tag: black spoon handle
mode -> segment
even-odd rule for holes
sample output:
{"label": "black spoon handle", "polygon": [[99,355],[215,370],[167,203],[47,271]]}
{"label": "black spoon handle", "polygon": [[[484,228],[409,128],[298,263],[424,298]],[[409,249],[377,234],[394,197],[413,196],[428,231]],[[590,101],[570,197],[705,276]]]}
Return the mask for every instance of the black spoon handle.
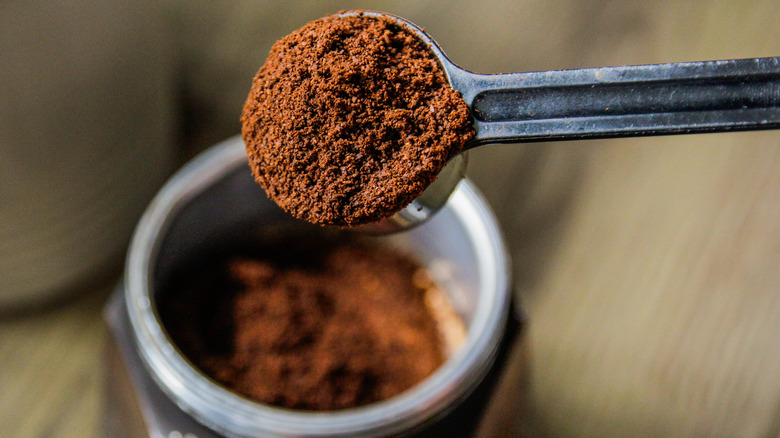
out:
{"label": "black spoon handle", "polygon": [[481,75],[463,71],[452,78],[453,86],[461,92],[469,105],[475,120],[476,137],[466,147],[489,143],[501,143],[675,134],[780,128],[780,57],[766,58],[599,68],[493,75]]}

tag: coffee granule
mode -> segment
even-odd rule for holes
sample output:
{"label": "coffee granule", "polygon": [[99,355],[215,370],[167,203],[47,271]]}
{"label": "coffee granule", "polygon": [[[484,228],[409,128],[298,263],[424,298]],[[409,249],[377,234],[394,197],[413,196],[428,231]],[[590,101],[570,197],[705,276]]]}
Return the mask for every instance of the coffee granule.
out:
{"label": "coffee granule", "polygon": [[354,407],[389,398],[417,384],[440,366],[452,346],[444,345],[435,314],[425,305],[433,293],[442,294],[417,263],[399,252],[352,241],[317,241],[298,239],[258,245],[251,250],[194,265],[176,276],[159,295],[158,307],[163,324],[175,344],[192,363],[217,382],[255,401],[287,408],[310,410],[334,410]]}
{"label": "coffee granule", "polygon": [[441,67],[428,47],[409,30],[386,18],[362,15],[329,16],[310,23],[277,42],[272,48],[268,58],[255,77],[241,117],[243,138],[254,177],[264,187],[270,198],[294,216],[316,224],[346,226],[375,222],[402,209],[421,194],[436,178],[448,159],[456,155],[474,134],[468,107],[458,92],[449,85]]}

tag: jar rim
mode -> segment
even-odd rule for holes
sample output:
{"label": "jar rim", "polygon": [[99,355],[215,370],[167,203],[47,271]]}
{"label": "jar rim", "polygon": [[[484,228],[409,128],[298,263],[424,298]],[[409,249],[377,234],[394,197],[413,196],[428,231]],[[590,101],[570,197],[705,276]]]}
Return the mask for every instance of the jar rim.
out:
{"label": "jar rim", "polygon": [[125,273],[125,299],[134,338],[144,364],[159,387],[181,408],[200,422],[220,433],[233,437],[256,436],[380,436],[416,427],[454,407],[480,383],[494,362],[510,308],[510,281],[509,256],[493,213],[474,186],[467,179],[461,182],[444,208],[452,211],[461,223],[476,254],[481,281],[476,310],[463,346],[434,373],[413,388],[387,400],[356,408],[326,412],[298,411],[265,405],[249,400],[231,392],[207,378],[178,353],[162,328],[153,301],[153,271],[162,240],[176,215],[193,198],[239,166],[247,165],[243,141],[237,136],[225,140],[199,155],[171,178],[152,201],[138,224],[128,251]]}

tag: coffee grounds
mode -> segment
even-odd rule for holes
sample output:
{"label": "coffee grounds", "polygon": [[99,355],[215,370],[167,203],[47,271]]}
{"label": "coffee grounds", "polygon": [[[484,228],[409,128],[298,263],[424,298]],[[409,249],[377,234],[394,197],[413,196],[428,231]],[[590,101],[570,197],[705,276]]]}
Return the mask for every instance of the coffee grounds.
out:
{"label": "coffee grounds", "polygon": [[194,365],[220,384],[255,401],[287,408],[310,410],[334,410],[354,407],[389,398],[417,384],[441,365],[448,347],[443,344],[435,316],[426,305],[435,286],[417,263],[397,252],[350,241],[320,241],[307,238],[258,245],[250,251],[237,251],[237,255],[195,264],[175,277],[158,297],[158,307],[163,324],[175,344]]}
{"label": "coffee grounds", "polygon": [[474,134],[468,107],[458,92],[450,87],[441,67],[428,47],[409,30],[386,18],[361,15],[326,17],[312,22],[277,42],[272,48],[268,58],[255,77],[241,117],[243,137],[254,176],[274,201],[294,216],[316,224],[346,226],[375,222],[402,209],[421,194],[434,180],[448,160],[455,155]]}

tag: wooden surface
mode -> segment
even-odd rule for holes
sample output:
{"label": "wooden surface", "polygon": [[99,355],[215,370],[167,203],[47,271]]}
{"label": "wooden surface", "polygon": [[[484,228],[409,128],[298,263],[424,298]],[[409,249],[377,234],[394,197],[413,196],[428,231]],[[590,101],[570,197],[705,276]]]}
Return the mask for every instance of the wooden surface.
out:
{"label": "wooden surface", "polygon": [[103,381],[102,376],[104,342],[107,336],[101,316],[102,306],[108,294],[108,287],[83,292],[79,297],[51,308],[37,311],[33,314],[9,316],[0,319],[0,426],[0,436],[12,438],[35,437],[97,437],[102,404]]}
{"label": "wooden surface", "polygon": [[[553,245],[541,262],[535,261],[534,281],[520,292],[530,316],[525,342],[525,368],[509,383],[495,415],[515,427],[556,436],[714,436],[777,437],[780,433],[780,243],[780,138],[777,133],[696,136],[681,143],[676,138],[591,144],[575,193],[555,212],[566,216],[564,225],[544,231],[538,245]],[[515,413],[518,405],[530,413],[525,419]],[[543,252],[534,247],[525,256],[531,259]]]}
{"label": "wooden surface", "polygon": [[[513,253],[516,289],[530,316],[511,368],[483,426],[483,436],[522,436],[587,437],[615,436],[780,437],[780,132],[762,132],[485,147],[472,153],[469,175],[480,185],[500,218]],[[361,6],[398,13],[428,28],[451,57],[473,71],[494,72],[780,55],[780,1],[652,1],[566,1],[562,2],[500,1],[454,6],[431,2],[370,2]],[[64,437],[97,435],[101,402],[101,352],[106,338],[99,310],[108,292],[104,289],[86,291],[76,299],[44,311],[0,320],[0,437]],[[235,26],[216,27],[214,21],[241,15],[239,7],[220,16],[204,4],[189,11],[187,18],[222,38],[210,38],[223,44],[239,33]],[[201,96],[210,108],[233,115],[235,102],[219,92],[221,75],[212,68],[203,71]],[[306,20],[354,3],[337,6],[308,5],[305,13],[288,13],[270,36],[279,37]],[[224,52],[204,50],[191,65],[207,65]],[[188,50],[196,50],[199,40],[193,39]],[[236,132],[228,125],[221,125],[222,132]]]}

